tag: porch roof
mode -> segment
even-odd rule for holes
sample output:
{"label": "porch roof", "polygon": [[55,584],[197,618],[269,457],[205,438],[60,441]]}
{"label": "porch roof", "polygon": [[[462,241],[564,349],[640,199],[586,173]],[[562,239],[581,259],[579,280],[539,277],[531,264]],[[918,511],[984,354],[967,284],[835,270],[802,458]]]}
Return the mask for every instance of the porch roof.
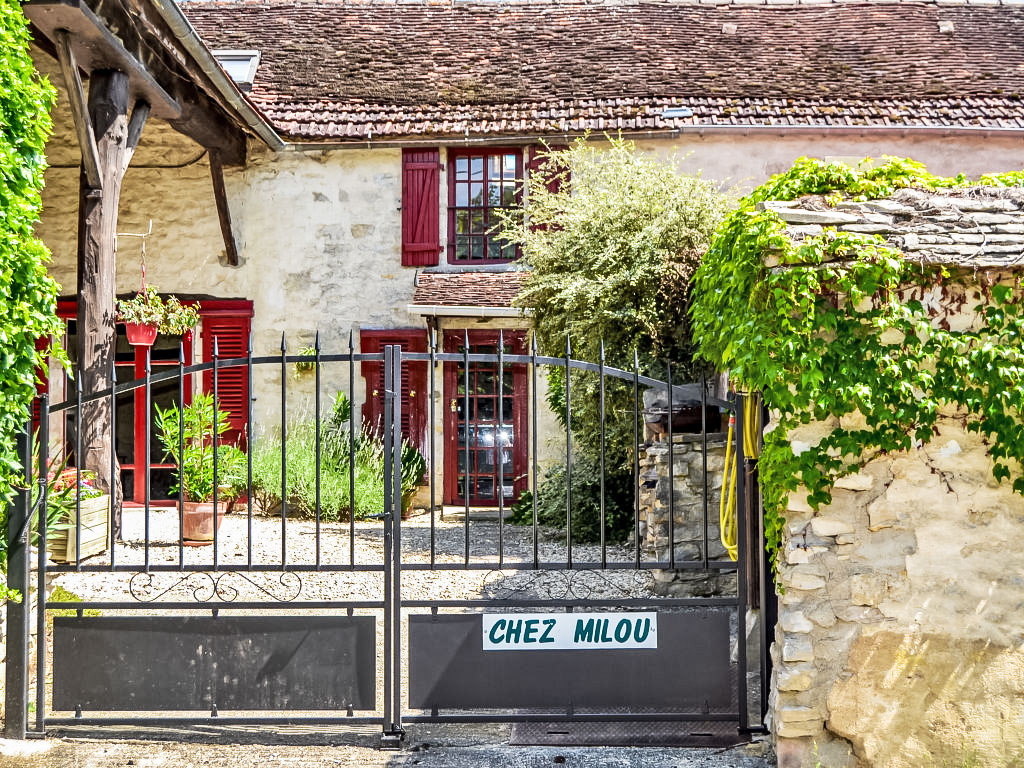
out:
{"label": "porch roof", "polygon": [[512,307],[512,303],[528,273],[519,269],[490,272],[440,272],[420,273],[409,310],[422,314],[466,314],[458,310],[477,309],[491,310],[491,314],[506,316],[521,314],[521,310]]}
{"label": "porch roof", "polygon": [[262,53],[250,97],[282,134],[295,141],[340,142],[554,136],[587,131],[647,132],[712,128],[856,128],[1024,129],[1024,8],[964,0],[964,4],[816,1],[812,4],[709,4],[704,0],[608,2],[529,0],[509,4],[468,0],[448,3],[359,0],[189,0],[181,5],[210,48],[255,49]]}

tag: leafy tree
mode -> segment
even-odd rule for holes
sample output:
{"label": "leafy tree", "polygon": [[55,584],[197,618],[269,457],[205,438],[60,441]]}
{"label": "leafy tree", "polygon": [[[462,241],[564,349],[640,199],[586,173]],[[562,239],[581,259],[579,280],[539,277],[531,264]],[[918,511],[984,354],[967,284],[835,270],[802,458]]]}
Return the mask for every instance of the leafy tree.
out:
{"label": "leafy tree", "polygon": [[[51,129],[49,111],[54,101],[54,91],[47,81],[35,72],[29,53],[29,38],[26,19],[15,0],[0,0],[0,389],[0,528],[4,545],[0,547],[0,572],[6,573],[7,506],[16,485],[21,485],[22,468],[15,451],[15,437],[28,421],[35,390],[37,368],[44,363],[45,353],[36,350],[37,341],[59,331],[55,301],[60,287],[46,274],[47,249],[33,234],[33,227],[38,218],[45,165],[44,146]],[[0,580],[0,597],[6,596],[6,587]]]}
{"label": "leafy tree", "polygon": [[[530,310],[541,353],[563,356],[568,335],[574,357],[597,362],[604,346],[607,365],[632,370],[636,353],[641,373],[665,378],[667,360],[673,362],[675,382],[691,380],[701,371],[694,359],[688,315],[689,283],[730,203],[712,182],[681,172],[679,158],[663,161],[637,151],[633,142],[611,137],[607,146],[598,146],[582,138],[566,149],[544,153],[539,169],[527,179],[528,219],[507,217],[502,226],[503,237],[522,246],[525,266],[531,271],[515,303]],[[606,381],[606,450],[612,474],[628,472],[633,446],[633,400],[631,383]],[[599,380],[595,374],[572,373],[572,431],[577,448],[592,461],[600,451]],[[548,402],[564,422],[564,372],[554,368],[548,378]],[[614,479],[608,487],[631,487]]]}

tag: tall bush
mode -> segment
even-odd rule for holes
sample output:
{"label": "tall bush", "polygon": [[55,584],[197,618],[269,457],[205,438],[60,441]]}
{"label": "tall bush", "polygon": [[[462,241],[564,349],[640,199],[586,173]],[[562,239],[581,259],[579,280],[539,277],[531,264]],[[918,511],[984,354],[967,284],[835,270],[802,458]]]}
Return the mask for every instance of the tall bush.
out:
{"label": "tall bush", "polygon": [[[604,147],[580,138],[567,149],[545,153],[539,168],[528,179],[527,219],[510,217],[502,223],[502,236],[521,245],[524,265],[530,270],[515,304],[532,312],[532,323],[541,352],[563,356],[568,335],[574,357],[597,362],[604,344],[607,365],[632,370],[636,353],[641,373],[664,379],[667,361],[672,360],[676,382],[690,380],[698,375],[688,316],[689,286],[693,275],[730,203],[714,183],[682,172],[680,158],[661,160],[638,151],[632,142],[612,137]],[[606,380],[606,446],[610,488],[632,493],[628,475],[633,446],[633,398],[631,382]],[[571,383],[573,439],[590,466],[600,452],[600,409],[598,376],[574,372]],[[565,425],[564,373],[553,368],[548,378],[548,403]],[[623,508],[632,508],[631,498],[618,500]]]}
{"label": "tall bush", "polygon": [[[46,273],[47,249],[33,234],[33,227],[38,218],[45,165],[44,146],[52,128],[49,114],[55,95],[49,83],[35,72],[29,53],[29,38],[26,19],[15,0],[0,0],[0,212],[0,348],[0,528],[6,538],[8,503],[23,471],[15,451],[15,437],[27,422],[36,385],[36,371],[46,358],[37,348],[37,340],[57,332],[56,303],[59,287]],[[6,573],[6,547],[0,547],[0,571]]]}

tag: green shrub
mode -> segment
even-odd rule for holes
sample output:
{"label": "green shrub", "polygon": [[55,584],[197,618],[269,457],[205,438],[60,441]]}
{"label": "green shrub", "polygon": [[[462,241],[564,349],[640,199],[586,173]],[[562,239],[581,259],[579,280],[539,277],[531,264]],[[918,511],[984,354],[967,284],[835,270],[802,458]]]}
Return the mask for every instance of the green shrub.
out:
{"label": "green shrub", "polygon": [[[574,543],[593,543],[600,541],[600,464],[585,456],[576,456],[572,466],[572,531]],[[632,473],[628,469],[606,468],[605,524],[607,542],[621,542],[626,540],[632,531],[634,514],[634,494]],[[560,464],[546,470],[538,483],[537,513],[539,525],[564,531],[566,527],[566,471],[564,465]],[[533,525],[533,496],[528,490],[512,505],[510,522],[521,525]]]}

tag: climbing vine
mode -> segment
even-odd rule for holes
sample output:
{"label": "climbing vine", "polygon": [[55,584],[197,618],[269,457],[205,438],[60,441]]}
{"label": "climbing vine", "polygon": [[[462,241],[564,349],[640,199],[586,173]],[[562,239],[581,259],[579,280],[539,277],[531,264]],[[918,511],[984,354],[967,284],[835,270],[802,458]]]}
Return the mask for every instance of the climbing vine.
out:
{"label": "climbing vine", "polygon": [[47,249],[32,233],[38,216],[45,164],[44,147],[51,128],[49,113],[55,94],[47,81],[36,74],[29,53],[29,36],[26,20],[17,1],[0,0],[0,540],[0,598],[9,596],[2,576],[6,571],[7,502],[22,470],[14,449],[14,438],[29,418],[31,402],[36,392],[36,370],[45,359],[36,342],[59,330],[55,310],[58,285],[46,274]]}
{"label": "climbing vine", "polygon": [[[828,204],[885,197],[902,188],[936,189],[970,184],[966,177],[936,178],[916,162],[891,158],[877,168],[854,168],[802,158],[788,171],[773,178],[744,199],[720,228],[695,277],[691,310],[694,339],[702,356],[730,375],[739,387],[760,392],[776,414],[777,426],[766,433],[758,465],[765,506],[765,526],[770,551],[778,550],[789,494],[803,491],[813,509],[830,502],[834,482],[879,454],[906,450],[932,438],[941,409],[952,406],[965,416],[966,427],[986,437],[996,480],[1012,482],[1013,489],[1024,496],[1024,424],[1024,312],[1019,283],[995,274],[978,276],[979,289],[966,288],[949,269],[907,260],[881,236],[829,230],[795,244],[778,215],[758,204],[820,194]],[[792,445],[788,432],[812,421],[829,423],[833,429],[815,445]],[[973,305],[979,321],[968,331],[951,330],[943,315]],[[981,177],[980,184],[1024,187],[1024,172]],[[938,298],[939,311],[924,308],[924,297]]]}

